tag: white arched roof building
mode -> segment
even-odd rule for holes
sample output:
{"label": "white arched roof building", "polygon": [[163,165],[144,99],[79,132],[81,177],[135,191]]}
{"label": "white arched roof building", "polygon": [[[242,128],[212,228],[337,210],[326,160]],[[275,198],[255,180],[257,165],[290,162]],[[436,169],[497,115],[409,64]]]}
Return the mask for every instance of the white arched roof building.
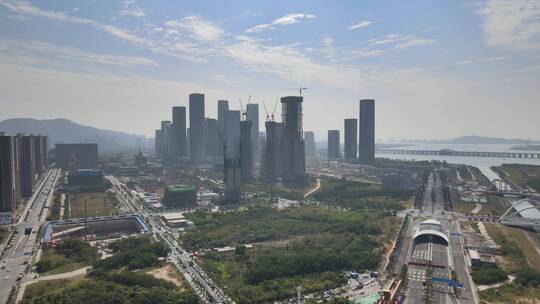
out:
{"label": "white arched roof building", "polygon": [[421,221],[415,229],[413,236],[413,240],[419,237],[424,236],[433,236],[438,237],[444,240],[448,245],[449,241],[448,237],[446,234],[443,227],[439,221],[432,219]]}

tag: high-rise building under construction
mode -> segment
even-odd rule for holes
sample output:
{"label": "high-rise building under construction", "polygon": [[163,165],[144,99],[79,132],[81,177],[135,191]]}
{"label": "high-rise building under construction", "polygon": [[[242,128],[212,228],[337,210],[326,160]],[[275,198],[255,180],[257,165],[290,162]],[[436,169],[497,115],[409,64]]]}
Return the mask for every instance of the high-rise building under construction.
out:
{"label": "high-rise building under construction", "polygon": [[281,98],[282,110],[282,117],[283,129],[281,139],[281,156],[280,160],[281,164],[281,175],[284,180],[297,180],[305,178],[305,143],[303,138],[302,109],[303,96],[288,96]]}

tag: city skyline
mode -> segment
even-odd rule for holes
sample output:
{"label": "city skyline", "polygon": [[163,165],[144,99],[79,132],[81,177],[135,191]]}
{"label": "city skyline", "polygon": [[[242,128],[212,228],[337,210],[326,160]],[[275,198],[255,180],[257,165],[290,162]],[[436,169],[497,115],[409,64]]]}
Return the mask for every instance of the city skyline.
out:
{"label": "city skyline", "polygon": [[[2,0],[0,4],[1,82],[2,97],[0,120],[14,117],[65,118],[95,127],[153,136],[156,121],[168,116],[171,106],[188,106],[188,93],[197,92],[205,94],[207,117],[217,117],[217,99],[229,100],[231,109],[240,109],[239,97],[246,103],[251,94],[253,102],[272,107],[278,97],[297,94],[295,87],[305,86],[304,129],[315,131],[317,141],[324,139],[327,130],[342,127],[342,118],[356,111],[358,100],[369,97],[377,100],[376,140],[408,138],[448,138],[471,134],[498,137],[516,137],[537,139],[540,126],[535,90],[539,77],[539,33],[526,28],[538,28],[539,8],[532,3],[517,1],[491,1],[438,3],[437,9],[428,1],[418,1],[415,5],[366,2],[327,6],[319,1],[276,5],[243,2],[232,5],[203,2],[199,4],[171,3],[117,2],[61,3]],[[259,106],[259,129],[263,128],[265,113]],[[332,108],[332,116],[327,115],[328,106]]]}

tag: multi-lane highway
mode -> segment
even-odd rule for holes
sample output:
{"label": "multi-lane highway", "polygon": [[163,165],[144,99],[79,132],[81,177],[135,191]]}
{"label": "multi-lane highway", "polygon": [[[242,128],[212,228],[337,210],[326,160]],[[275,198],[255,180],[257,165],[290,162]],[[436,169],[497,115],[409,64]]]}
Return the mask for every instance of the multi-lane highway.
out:
{"label": "multi-lane highway", "polygon": [[34,195],[28,200],[24,210],[19,220],[13,226],[13,233],[9,238],[8,244],[3,250],[0,263],[0,303],[6,303],[10,294],[12,289],[16,288],[17,284],[26,279],[26,275],[30,273],[32,261],[38,245],[37,240],[37,235],[39,228],[45,221],[56,183],[61,173],[60,169],[51,169],[46,174],[42,181],[37,186]]}
{"label": "multi-lane highway", "polygon": [[[450,244],[438,237],[421,237],[411,242],[408,259],[409,265],[408,275],[409,283],[406,298],[406,303],[423,303],[425,297],[429,297],[432,303],[478,303],[475,299],[474,286],[471,281],[462,244],[462,239],[459,233],[459,223],[452,221],[451,213],[445,211],[442,190],[444,186],[438,172],[431,172],[425,188],[422,209],[414,212],[416,219],[411,222],[420,222],[421,217],[431,217],[440,222],[445,231],[458,232],[449,234]],[[451,270],[456,271],[458,281],[463,284],[464,288],[460,290],[457,300],[453,293],[453,289],[446,283],[432,282],[429,294],[427,293],[426,282],[432,278],[451,279]]]}
{"label": "multi-lane highway", "polygon": [[200,298],[206,303],[232,303],[230,299],[206,274],[197,264],[193,257],[193,255],[183,249],[158,217],[152,215],[149,211],[145,209],[144,205],[134,199],[124,188],[122,183],[112,175],[105,177],[112,183],[117,194],[118,199],[134,213],[142,215],[149,224],[154,235],[158,239],[164,240],[169,246],[171,250],[170,258],[175,265],[183,274]]}

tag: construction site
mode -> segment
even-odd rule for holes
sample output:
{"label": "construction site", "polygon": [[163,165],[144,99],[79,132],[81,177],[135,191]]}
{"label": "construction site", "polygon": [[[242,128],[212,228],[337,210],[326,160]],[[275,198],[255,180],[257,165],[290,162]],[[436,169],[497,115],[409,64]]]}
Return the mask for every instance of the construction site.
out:
{"label": "construction site", "polygon": [[43,244],[48,247],[53,247],[58,244],[63,238],[74,237],[79,237],[88,240],[93,240],[117,238],[124,236],[139,234],[151,234],[150,228],[139,215],[120,215],[118,216],[110,216],[53,221],[49,222],[45,225],[43,240]]}

